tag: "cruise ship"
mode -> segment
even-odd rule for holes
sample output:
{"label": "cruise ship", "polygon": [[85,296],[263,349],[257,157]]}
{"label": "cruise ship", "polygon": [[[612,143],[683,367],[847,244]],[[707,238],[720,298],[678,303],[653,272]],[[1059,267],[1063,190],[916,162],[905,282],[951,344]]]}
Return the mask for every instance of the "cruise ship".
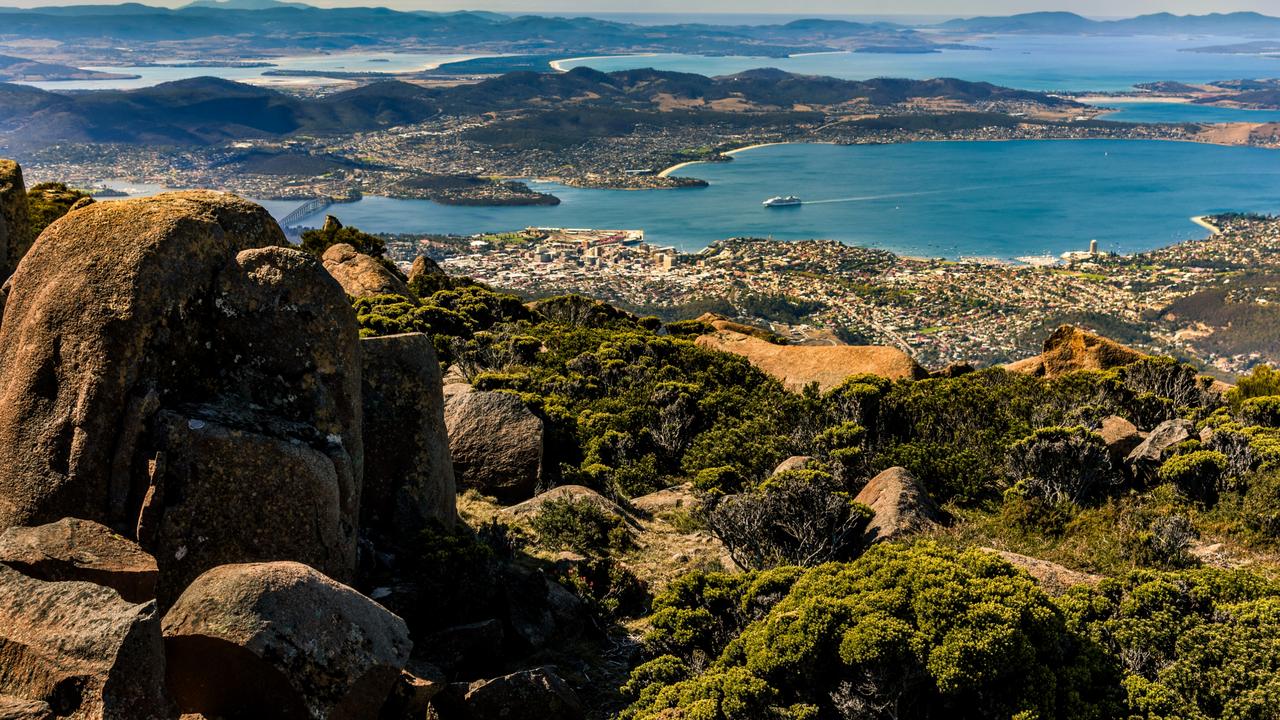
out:
{"label": "cruise ship", "polygon": [[780,196],[771,198],[763,202],[764,207],[783,207],[798,206],[802,204],[802,200],[798,197],[794,196],[790,196],[782,197]]}

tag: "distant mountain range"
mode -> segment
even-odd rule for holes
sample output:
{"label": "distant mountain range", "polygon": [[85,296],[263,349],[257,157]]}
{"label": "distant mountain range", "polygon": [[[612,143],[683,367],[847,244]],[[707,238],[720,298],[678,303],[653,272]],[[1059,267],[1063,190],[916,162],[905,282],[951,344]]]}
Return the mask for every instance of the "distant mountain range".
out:
{"label": "distant mountain range", "polygon": [[195,78],[137,90],[60,94],[22,85],[0,84],[0,138],[11,147],[36,148],[59,142],[112,143],[170,145],[207,145],[240,139],[346,133],[417,123],[444,113],[462,115],[531,108],[552,112],[571,106],[607,112],[649,112],[671,107],[688,116],[700,107],[716,108],[716,101],[730,100],[735,113],[792,111],[797,105],[815,109],[857,101],[888,105],[921,98],[953,99],[967,102],[1029,100],[1048,105],[1067,105],[1071,102],[1043,94],[951,79],[855,81],[796,75],[777,70],[757,70],[720,78],[650,70],[635,70],[607,73],[579,67],[564,74],[517,72],[470,85],[431,89],[396,81],[380,82],[319,98],[302,98],[267,89],[214,78]]}
{"label": "distant mountain range", "polygon": [[1203,15],[1176,15],[1168,13],[1159,13],[1118,20],[1094,20],[1069,12],[1037,12],[1007,16],[979,17],[952,20],[940,25],[941,29],[954,32],[996,34],[1139,35],[1181,35],[1186,34],[1240,37],[1280,37],[1280,18],[1268,16],[1253,12],[1215,13]]}
{"label": "distant mountain range", "polygon": [[714,54],[745,54],[780,57],[800,51],[869,49],[899,52],[935,52],[941,47],[921,32],[891,24],[817,20],[758,26],[719,26],[700,24],[645,26],[584,17],[509,16],[490,12],[402,12],[385,8],[321,8],[269,0],[199,0],[176,10],[136,4],[68,6],[30,9],[0,8],[0,38],[75,40],[108,39],[122,43],[145,43],[218,38],[224,46],[252,49],[283,48],[345,49],[410,43],[422,47],[448,47],[530,53],[554,51],[571,53],[660,51]]}

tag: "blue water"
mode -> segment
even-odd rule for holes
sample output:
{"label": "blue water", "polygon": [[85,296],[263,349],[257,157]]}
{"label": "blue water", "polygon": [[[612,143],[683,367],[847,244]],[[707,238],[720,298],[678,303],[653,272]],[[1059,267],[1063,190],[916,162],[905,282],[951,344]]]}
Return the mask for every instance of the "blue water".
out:
{"label": "blue water", "polygon": [[86,69],[119,74],[139,75],[136,79],[65,81],[24,83],[37,87],[50,90],[134,89],[193,77],[210,76],[259,85],[329,85],[343,82],[328,78],[263,76],[264,72],[275,70],[330,71],[392,73],[416,71],[476,56],[460,54],[401,53],[379,52],[353,52],[263,59],[262,62],[271,62],[274,67],[238,68],[129,66],[93,66]]}
{"label": "blue water", "polygon": [[[693,165],[680,173],[709,180],[710,188],[660,191],[620,191],[577,189],[536,182],[534,186],[563,198],[560,207],[446,207],[426,201],[369,197],[357,203],[334,206],[327,211],[366,231],[464,234],[542,226],[644,229],[649,241],[695,251],[713,241],[740,235],[794,240],[824,237],[918,256],[945,257],[980,256],[1006,258],[1086,249],[1095,237],[1103,250],[1131,253],[1206,234],[1188,220],[1191,216],[1229,211],[1280,212],[1280,153],[1266,149],[1148,141],[1022,141],[923,143],[873,146],[786,145],[761,148],[739,154],[733,163]],[[793,193],[809,201],[803,207],[771,210],[760,206],[764,198]],[[298,203],[270,203],[267,207],[280,218]]]}
{"label": "blue water", "polygon": [[1280,122],[1280,110],[1256,110],[1199,105],[1188,103],[1162,102],[1124,102],[1100,101],[1101,105],[1116,108],[1117,112],[1106,114],[1101,118],[1109,121],[1143,123],[1177,123],[1186,122],[1209,123],[1250,122]]}
{"label": "blue water", "polygon": [[858,53],[844,53],[794,56],[789,58],[717,57],[672,54],[584,59],[565,63],[566,69],[581,65],[607,71],[648,67],[707,75],[725,75],[761,67],[775,67],[792,72],[861,80],[879,77],[929,78],[951,77],[1031,90],[1120,91],[1139,83],[1169,80],[1196,84],[1229,79],[1274,77],[1280,74],[1280,58],[1252,55],[1228,55],[1179,52],[1186,48],[1244,41],[1240,39],[1205,37],[1128,37],[1004,36],[972,40],[990,50],[957,50],[915,55]]}

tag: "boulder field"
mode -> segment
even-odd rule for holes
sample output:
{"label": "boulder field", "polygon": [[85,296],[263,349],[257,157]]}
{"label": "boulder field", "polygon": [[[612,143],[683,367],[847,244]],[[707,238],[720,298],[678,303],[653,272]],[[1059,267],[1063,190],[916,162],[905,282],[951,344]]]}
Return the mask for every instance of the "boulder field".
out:
{"label": "boulder field", "polygon": [[[81,206],[49,226],[27,249],[21,173],[15,164],[0,161],[0,267],[6,279],[0,336],[0,717],[146,720],[194,717],[426,718],[431,697],[445,686],[429,666],[409,671],[415,642],[402,618],[356,590],[364,564],[377,562],[384,570],[428,528],[448,529],[456,522],[455,489],[438,359],[428,338],[416,334],[361,340],[348,294],[321,260],[292,248],[265,209],[233,196],[204,191]],[[558,699],[566,689],[554,678],[543,683]]]}

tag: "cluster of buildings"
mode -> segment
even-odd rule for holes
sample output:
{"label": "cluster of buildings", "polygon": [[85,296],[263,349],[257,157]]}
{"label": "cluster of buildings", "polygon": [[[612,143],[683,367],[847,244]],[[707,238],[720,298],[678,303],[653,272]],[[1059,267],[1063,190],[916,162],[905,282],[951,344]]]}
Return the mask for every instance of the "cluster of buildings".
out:
{"label": "cluster of buildings", "polygon": [[[1187,357],[1226,373],[1240,373],[1261,362],[1280,362],[1280,337],[1271,346],[1220,322],[1224,302],[1272,311],[1280,324],[1280,218],[1215,217],[1221,232],[1209,238],[1135,256],[1120,256],[1099,252],[1095,244],[1052,265],[1014,264],[988,260],[951,261],[904,258],[882,250],[854,247],[831,241],[788,242],[756,239],[724,240],[693,254],[647,245],[641,231],[594,231],[533,228],[499,242],[481,239],[456,240],[428,248],[449,272],[470,276],[495,286],[530,295],[573,291],[644,310],[696,308],[716,299],[777,298],[801,301],[811,308],[801,334],[825,330],[865,343],[898,346],[929,368],[964,362],[980,365],[1008,362],[1037,353],[1042,340],[1059,323],[1077,323],[1122,336],[1115,338],[1148,351]],[[780,324],[778,318],[743,311],[739,319],[769,325],[784,334],[796,328]],[[1245,266],[1262,280],[1246,283],[1240,273]],[[400,245],[405,259],[422,248]],[[1203,295],[1218,304],[1198,302]],[[1229,352],[1235,344],[1248,350]]]}

